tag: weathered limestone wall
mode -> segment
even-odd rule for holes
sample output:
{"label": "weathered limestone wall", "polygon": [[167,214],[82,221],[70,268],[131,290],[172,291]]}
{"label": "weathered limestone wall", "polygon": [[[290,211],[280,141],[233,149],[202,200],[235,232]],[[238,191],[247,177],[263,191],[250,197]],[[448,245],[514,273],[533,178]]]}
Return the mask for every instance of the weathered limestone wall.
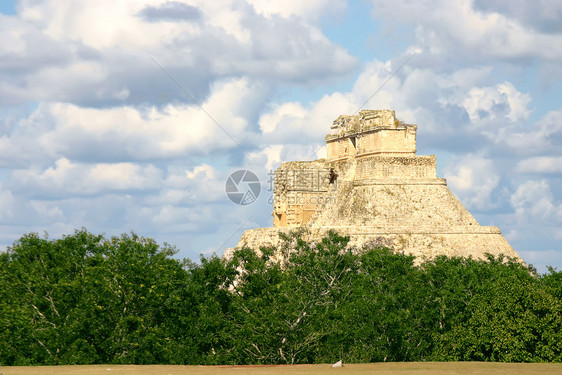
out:
{"label": "weathered limestone wall", "polygon": [[[349,246],[355,247],[359,251],[362,246],[370,244],[392,248],[396,252],[418,257],[418,263],[425,259],[429,259],[443,255],[451,257],[471,257],[475,259],[486,259],[486,253],[496,256],[503,255],[511,258],[520,259],[518,255],[504,238],[497,227],[459,227],[445,228],[441,231],[437,231],[433,228],[422,228],[412,231],[395,227],[377,228],[351,227],[342,227],[340,228],[309,228],[307,233],[303,236],[305,240],[317,241],[325,236],[330,229],[350,238]],[[281,243],[279,232],[287,234],[296,228],[258,228],[245,231],[237,247],[238,248],[246,247],[258,250],[263,246],[279,247]],[[223,256],[227,258],[231,256],[235,248],[228,249]]]}
{"label": "weathered limestone wall", "polygon": [[330,205],[323,207],[317,218],[309,224],[313,226],[371,226],[408,225],[413,227],[423,225],[437,227],[442,226],[469,225],[480,226],[477,222],[449,190],[444,179],[421,179],[409,180],[387,179],[375,179],[371,180],[362,180],[340,183]]}
{"label": "weathered limestone wall", "polygon": [[[444,179],[436,177],[436,155],[416,156],[416,126],[404,124],[397,120],[393,110],[362,111],[356,116],[340,116],[332,125],[331,132],[326,138],[328,155],[326,160],[283,163],[275,173],[273,221],[275,228],[262,228],[245,231],[237,247],[247,246],[257,250],[262,246],[276,246],[280,244],[279,233],[286,233],[297,228],[305,228],[305,239],[318,242],[331,229],[350,238],[350,245],[358,248],[368,243],[390,247],[396,251],[414,255],[420,259],[441,255],[471,257],[485,260],[485,254],[504,255],[521,260],[497,227],[482,227],[450,191]],[[235,249],[229,249],[224,256],[229,257]]]}
{"label": "weathered limestone wall", "polygon": [[332,161],[337,160],[341,160],[346,159],[355,155],[357,151],[355,146],[352,141],[348,138],[342,138],[327,142],[327,160]]}
{"label": "weathered limestone wall", "polygon": [[398,155],[414,155],[416,151],[416,125],[404,124],[397,120],[393,111],[389,110],[371,111],[362,111],[356,116],[340,116],[331,127],[331,133],[325,137],[327,148],[327,161],[333,161],[342,160],[354,157],[362,157],[372,155],[389,154]]}
{"label": "weathered limestone wall", "polygon": [[324,195],[328,191],[330,180],[330,170],[328,165],[322,160],[317,161],[303,162],[295,162],[283,163],[275,172],[273,223],[274,227],[280,227],[289,226],[293,227],[307,224],[315,213],[320,205],[324,204]]}
{"label": "weathered limestone wall", "polygon": [[343,136],[340,138],[331,138],[327,143],[327,160],[330,161],[346,159],[352,157],[362,157],[370,155],[384,154],[407,155],[414,155],[416,151],[415,131],[405,132],[401,129],[380,129],[359,135]]}
{"label": "weathered limestone wall", "polygon": [[409,179],[432,178],[437,178],[436,169],[436,160],[435,155],[430,155],[426,156],[376,156],[358,159],[354,179],[358,180],[365,179],[381,179],[388,178]]}

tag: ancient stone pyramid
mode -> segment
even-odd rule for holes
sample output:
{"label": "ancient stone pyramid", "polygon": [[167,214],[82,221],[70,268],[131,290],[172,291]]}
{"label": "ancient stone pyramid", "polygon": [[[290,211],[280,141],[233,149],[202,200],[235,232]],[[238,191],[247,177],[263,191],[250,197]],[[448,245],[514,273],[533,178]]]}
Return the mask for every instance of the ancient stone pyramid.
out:
{"label": "ancient stone pyramid", "polygon": [[229,257],[235,249],[243,246],[258,249],[262,246],[279,244],[279,232],[286,233],[297,228],[304,228],[308,240],[320,240],[330,229],[350,237],[350,245],[360,246],[369,242],[390,247],[395,251],[414,255],[420,258],[431,258],[438,255],[460,256],[484,259],[486,253],[520,259],[497,227],[481,226],[450,191],[445,179],[436,177],[436,155],[416,156],[416,125],[406,124],[397,120],[393,110],[362,110],[358,115],[342,116],[335,120],[326,138],[327,158],[313,161],[297,161],[282,163],[275,173],[273,223],[274,227],[246,230],[237,246],[226,251],[224,256]]}

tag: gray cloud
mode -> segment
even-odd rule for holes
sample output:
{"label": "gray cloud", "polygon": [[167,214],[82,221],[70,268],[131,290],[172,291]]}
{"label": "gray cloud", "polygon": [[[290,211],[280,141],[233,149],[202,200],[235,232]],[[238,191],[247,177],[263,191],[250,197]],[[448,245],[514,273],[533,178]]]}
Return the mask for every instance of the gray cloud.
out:
{"label": "gray cloud", "polygon": [[201,13],[199,9],[184,3],[172,1],[169,1],[159,6],[148,6],[139,12],[139,15],[148,21],[160,21],[164,20],[171,21],[186,21],[199,20],[201,17]]}
{"label": "gray cloud", "polygon": [[530,2],[525,0],[512,0],[508,2],[497,0],[493,1],[487,0],[474,0],[475,9],[488,13],[496,12],[513,18],[537,31],[554,34],[562,34],[562,25],[560,20],[562,19],[562,3],[550,0],[538,0]]}
{"label": "gray cloud", "polygon": [[[109,24],[97,33],[86,24],[71,24],[67,33],[52,33],[50,28],[59,29],[48,17],[51,11],[40,8],[41,22],[2,16],[7,22],[0,23],[3,34],[9,35],[0,51],[0,65],[4,74],[0,86],[0,98],[2,102],[16,104],[28,101],[63,101],[85,106],[104,107],[127,105],[164,105],[172,101],[182,102],[189,101],[150,58],[151,56],[185,89],[200,101],[204,101],[214,80],[244,76],[276,86],[282,83],[308,85],[329,82],[350,74],[359,62],[345,50],[322,35],[319,29],[295,17],[287,18],[257,14],[251,6],[237,8],[232,4],[223,8],[222,18],[210,10],[203,10],[178,2],[170,2],[158,7],[146,7],[141,11],[142,17],[122,19],[124,26]],[[202,21],[194,25],[181,23],[177,28],[155,28],[156,24],[146,21],[173,15],[183,17],[188,12]],[[85,10],[75,6],[57,18],[83,19]],[[134,33],[122,29],[133,23],[138,30]],[[216,19],[224,19],[223,24],[217,24]],[[101,27],[95,23],[90,27]]]}
{"label": "gray cloud", "polygon": [[[378,18],[395,35],[406,27],[410,28],[408,35],[414,35],[411,48],[418,48],[424,56],[419,61],[436,69],[455,69],[461,66],[474,66],[480,64],[495,64],[502,62],[527,65],[531,62],[539,60],[558,61],[562,58],[562,41],[558,35],[538,29],[534,29],[510,13],[490,13],[474,6],[472,1],[452,1],[442,0],[430,3],[401,0],[390,2],[380,0],[371,0],[373,6],[373,16]],[[535,7],[539,10],[527,13],[530,21],[541,23],[539,14],[552,7],[555,15],[559,11],[560,5],[551,5],[543,7],[533,2],[527,2],[525,9]],[[511,7],[512,1],[504,6]],[[490,5],[493,9],[500,6]],[[498,1],[487,3],[498,4]],[[522,3],[516,0],[516,4]]]}
{"label": "gray cloud", "polygon": [[504,130],[498,143],[513,154],[524,156],[560,156],[562,153],[562,108],[548,112],[542,119],[530,126],[522,126]]}

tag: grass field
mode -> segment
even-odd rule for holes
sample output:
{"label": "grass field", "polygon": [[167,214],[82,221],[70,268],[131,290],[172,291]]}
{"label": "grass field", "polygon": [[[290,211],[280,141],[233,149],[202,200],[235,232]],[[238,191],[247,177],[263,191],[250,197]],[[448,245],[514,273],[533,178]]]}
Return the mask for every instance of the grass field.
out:
{"label": "grass field", "polygon": [[0,375],[142,375],[184,375],[188,374],[203,375],[248,374],[253,375],[340,375],[368,374],[387,375],[413,374],[417,375],[444,374],[453,374],[457,375],[468,374],[512,374],[516,375],[551,374],[562,374],[562,363],[552,364],[526,364],[504,363],[466,362],[408,362],[401,363],[348,364],[341,368],[333,368],[329,365],[259,366],[165,366],[161,365],[145,366],[126,365],[122,366],[105,365],[89,366],[66,366],[10,367],[0,367]]}

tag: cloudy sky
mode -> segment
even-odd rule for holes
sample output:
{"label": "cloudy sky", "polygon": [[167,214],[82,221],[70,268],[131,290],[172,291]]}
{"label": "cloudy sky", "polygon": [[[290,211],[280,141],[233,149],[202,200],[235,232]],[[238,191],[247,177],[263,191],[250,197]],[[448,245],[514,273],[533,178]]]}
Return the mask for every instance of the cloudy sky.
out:
{"label": "cloudy sky", "polygon": [[[437,154],[439,176],[447,178],[450,188],[482,225],[497,225],[523,259],[544,271],[546,264],[562,268],[562,2],[550,0],[527,1],[441,0],[431,1],[383,0],[222,0],[150,1],[128,0],[26,0],[0,2],[0,245],[4,249],[25,233],[40,232],[55,238],[83,227],[92,232],[114,235],[130,231],[178,246],[180,257],[198,258],[199,254],[220,253],[237,242],[243,229],[272,226],[268,172],[282,161],[315,159],[324,156],[323,138],[336,116],[353,113],[376,92],[365,109],[393,108],[401,120],[418,124],[418,154]],[[225,182],[231,172],[241,169],[253,170],[263,183],[258,201],[242,207],[231,203],[225,194]]]}

